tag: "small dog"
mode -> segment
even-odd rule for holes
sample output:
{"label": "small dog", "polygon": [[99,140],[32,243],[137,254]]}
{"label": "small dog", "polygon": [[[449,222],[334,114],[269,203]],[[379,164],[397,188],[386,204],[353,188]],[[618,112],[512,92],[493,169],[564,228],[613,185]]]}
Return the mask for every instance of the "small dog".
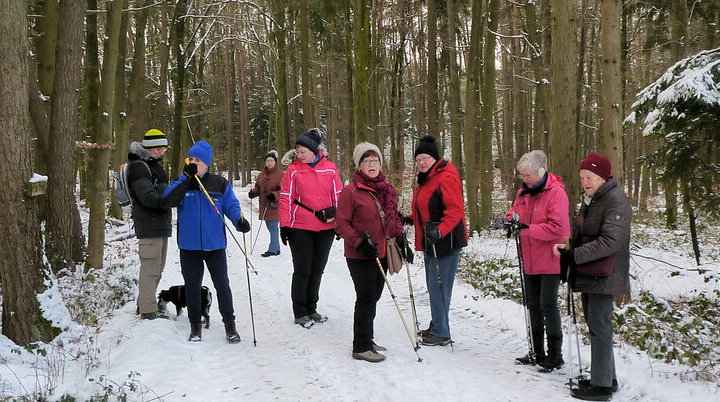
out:
{"label": "small dog", "polygon": [[[161,311],[166,310],[168,303],[173,303],[176,308],[176,314],[178,317],[181,313],[183,308],[187,306],[186,300],[185,287],[184,285],[177,285],[161,291],[158,296],[158,310]],[[204,318],[205,324],[205,329],[209,328],[210,323],[209,316],[209,310],[212,303],[212,294],[206,286],[201,286],[201,313]]]}

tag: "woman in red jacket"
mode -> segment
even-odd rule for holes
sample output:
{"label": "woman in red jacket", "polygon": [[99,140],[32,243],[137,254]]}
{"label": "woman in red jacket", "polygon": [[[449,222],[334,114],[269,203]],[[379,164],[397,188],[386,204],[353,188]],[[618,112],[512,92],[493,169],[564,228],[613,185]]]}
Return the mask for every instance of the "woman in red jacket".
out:
{"label": "woman in red jacket", "polygon": [[267,251],[261,255],[263,257],[276,256],[280,254],[279,225],[279,216],[278,216],[280,184],[283,177],[284,173],[277,165],[278,157],[277,151],[271,150],[265,159],[265,166],[259,175],[253,189],[249,191],[249,198],[259,197],[259,209],[260,219],[265,221],[266,226],[271,236],[271,240]]}
{"label": "woman in red jacket", "polygon": [[291,293],[295,323],[307,328],[314,324],[326,321],[328,316],[317,313],[317,307],[321,279],[334,237],[334,221],[338,197],[343,187],[335,164],[330,162],[319,147],[322,139],[316,128],[297,137],[295,149],[290,151],[283,159],[290,158],[294,160],[289,166],[281,182],[279,215],[282,243],[290,246],[293,260],[293,270]]}
{"label": "woman in red jacket", "polygon": [[432,319],[429,328],[419,332],[422,336],[421,343],[429,346],[446,345],[451,342],[449,323],[449,309],[453,286],[461,249],[466,246],[468,238],[465,217],[464,201],[460,179],[456,169],[451,163],[441,158],[435,138],[431,136],[425,136],[419,142],[414,154],[419,173],[412,201],[412,212],[410,216],[415,227],[415,250],[424,251],[426,278],[430,301]]}
{"label": "woman in red jacket", "polygon": [[[517,194],[512,208],[507,212],[507,218],[511,220],[514,212],[519,216],[525,272],[525,295],[530,317],[531,337],[535,359],[528,355],[515,359],[520,364],[538,364],[547,369],[554,369],[563,365],[561,320],[557,304],[557,297],[560,279],[560,258],[553,253],[553,245],[564,241],[570,234],[568,198],[561,178],[547,171],[547,156],[541,151],[535,150],[523,155],[517,163],[517,168],[523,183]],[[545,331],[547,332],[548,350],[546,355],[544,348]]]}
{"label": "woman in red jacket", "polygon": [[[345,255],[356,293],[354,316],[353,358],[373,362],[383,361],[386,357],[378,352],[386,349],[374,343],[373,321],[375,317],[377,303],[381,296],[384,284],[383,276],[378,267],[376,258],[379,258],[384,270],[387,271],[386,250],[386,238],[396,238],[398,243],[402,243],[402,226],[398,216],[396,190],[387,181],[381,170],[382,157],[378,147],[370,143],[364,142],[357,145],[353,153],[353,157],[356,167],[352,182],[344,189],[340,195],[335,223],[335,230],[339,237],[344,239]],[[366,240],[366,232],[370,237],[372,244]]]}

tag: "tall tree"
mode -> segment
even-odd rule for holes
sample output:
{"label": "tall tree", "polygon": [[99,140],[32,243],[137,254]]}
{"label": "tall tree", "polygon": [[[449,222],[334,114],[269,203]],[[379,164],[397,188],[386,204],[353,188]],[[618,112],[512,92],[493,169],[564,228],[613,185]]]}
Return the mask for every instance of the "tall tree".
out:
{"label": "tall tree", "polygon": [[[460,95],[460,75],[457,60],[456,44],[457,42],[456,36],[458,20],[455,0],[447,0],[447,29],[446,44],[448,59],[449,89],[450,90],[449,101],[450,108],[449,112],[450,116],[451,142],[451,160],[456,163],[460,163],[462,159],[462,119],[463,119]],[[460,177],[464,179],[464,171],[460,169]]]}
{"label": "tall tree", "polygon": [[571,201],[569,205],[572,210],[568,212],[572,217],[579,187],[577,177],[577,139],[575,121],[577,110],[576,84],[577,52],[575,35],[576,5],[575,0],[558,0],[553,3],[552,16],[551,83],[551,105],[553,112],[550,118],[549,147],[549,164],[557,174],[564,178],[567,193]]}
{"label": "tall tree", "polygon": [[288,100],[287,91],[287,77],[285,17],[285,0],[272,0],[274,24],[272,34],[276,52],[275,65],[275,116],[276,148],[280,150],[292,147],[289,132]]}
{"label": "tall tree", "polygon": [[[150,0],[138,0],[142,8],[137,12],[137,16],[135,20],[135,31],[133,51],[132,68],[128,92],[129,101],[127,105],[128,113],[130,120],[130,139],[133,141],[140,141],[149,127],[146,97],[147,96],[146,59],[146,35],[147,23],[150,7]],[[164,128],[160,128],[163,132]]]}
{"label": "tall tree", "polygon": [[437,9],[435,0],[427,0],[427,73],[425,91],[427,106],[427,133],[438,138],[438,142],[440,142],[440,131],[438,117],[438,84],[437,61]]}
{"label": "tall tree", "polygon": [[50,133],[51,151],[44,155],[52,169],[48,169],[48,187],[47,242],[48,256],[55,270],[72,266],[82,260],[85,246],[77,203],[74,195],[75,175],[74,148],[78,126],[79,90],[82,78],[81,71],[83,52],[83,32],[85,9],[83,2],[73,1],[63,1],[60,5],[59,14],[62,21],[58,28],[58,40],[51,112],[51,126]]}
{"label": "tall tree", "polygon": [[354,15],[353,19],[354,45],[354,86],[353,91],[354,103],[355,143],[370,140],[371,127],[369,126],[370,122],[369,93],[369,77],[371,68],[370,61],[370,0],[353,0],[353,9]]}
{"label": "tall tree", "polygon": [[182,134],[184,129],[182,114],[183,110],[185,93],[184,89],[185,81],[186,64],[185,23],[185,15],[187,8],[187,0],[178,0],[173,15],[173,20],[172,29],[170,35],[170,46],[175,57],[175,68],[172,78],[174,93],[174,105],[170,143],[171,157],[170,155],[171,176],[176,176],[182,171],[183,161],[183,147],[188,145],[183,143],[183,138]]}
{"label": "tall tree", "polygon": [[311,90],[312,86],[311,79],[311,64],[309,58],[309,53],[311,46],[309,35],[310,29],[308,19],[308,0],[302,0],[300,5],[299,13],[300,55],[302,76],[301,80],[302,88],[303,127],[305,131],[317,126],[314,109],[311,96]]}
{"label": "tall tree", "polygon": [[3,298],[2,319],[2,333],[18,345],[23,345],[37,341],[49,341],[52,337],[52,328],[49,322],[43,318],[37,297],[44,289],[43,278],[42,244],[37,202],[27,194],[26,187],[33,175],[33,167],[31,155],[30,122],[28,106],[28,69],[27,2],[23,0],[11,0],[3,3],[3,16],[0,21],[0,91],[3,95],[0,100],[0,156],[8,168],[0,170],[0,206],[0,230],[3,234],[3,240],[0,244],[0,278]]}
{"label": "tall tree", "polygon": [[480,135],[480,164],[479,168],[480,192],[480,202],[479,221],[470,226],[479,232],[492,215],[492,194],[494,179],[494,172],[492,156],[493,119],[496,100],[495,85],[496,69],[495,65],[496,61],[495,53],[497,40],[496,35],[499,22],[499,16],[500,0],[490,0],[488,7],[488,26],[484,52],[482,94],[482,125]]}
{"label": "tall tree", "polygon": [[105,220],[106,214],[105,205],[108,194],[108,168],[111,156],[114,107],[114,95],[119,45],[121,19],[124,0],[116,0],[107,2],[107,18],[103,57],[102,77],[99,89],[99,122],[97,131],[92,134],[93,144],[88,150],[89,165],[88,174],[90,217],[88,227],[88,254],[86,262],[86,268],[102,268],[105,239]]}
{"label": "tall tree", "polygon": [[602,0],[601,26],[602,30],[602,64],[601,69],[602,83],[600,87],[602,110],[602,124],[601,147],[602,153],[610,159],[615,176],[622,185],[624,168],[623,150],[622,109],[623,102],[622,97],[621,72],[621,30],[622,0]]}

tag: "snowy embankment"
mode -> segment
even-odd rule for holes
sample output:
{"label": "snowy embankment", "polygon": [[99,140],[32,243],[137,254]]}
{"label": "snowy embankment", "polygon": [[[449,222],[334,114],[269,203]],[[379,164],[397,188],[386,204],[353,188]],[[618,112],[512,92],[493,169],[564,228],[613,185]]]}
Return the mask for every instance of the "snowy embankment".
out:
{"label": "snowy embankment", "polygon": [[[125,393],[130,400],[200,401],[261,400],[412,400],[416,401],[459,400],[477,401],[571,400],[567,384],[570,369],[568,343],[563,344],[567,365],[555,373],[538,373],[535,368],[515,365],[513,360],[527,352],[522,307],[513,301],[481,298],[473,287],[460,281],[455,283],[450,320],[454,347],[422,347],[418,352],[424,361],[419,362],[386,287],[379,304],[375,324],[375,342],[388,348],[386,361],[375,364],[351,359],[354,290],[343,256],[342,241],[334,242],[321,287],[319,311],[329,316],[328,322],[306,329],[294,324],[290,303],[291,254],[285,245],[279,257],[260,258],[268,243],[268,232],[263,226],[251,259],[258,275],[250,273],[257,345],[253,345],[245,262],[242,252],[230,237],[228,251],[229,270],[238,329],[243,341],[236,345],[227,344],[216,302],[211,309],[211,328],[203,330],[202,343],[188,343],[189,325],[185,312],[175,319],[174,308],[170,307],[171,320],[140,321],[132,301],[103,318],[97,337],[86,343],[86,357],[68,358],[68,353],[57,359],[65,362],[62,373],[56,373],[54,398],[67,394],[84,401],[94,395],[109,395],[111,400]],[[674,401],[720,400],[716,383],[682,382],[675,375],[684,369],[648,358],[646,354],[616,341],[615,357],[621,388],[612,400]],[[19,348],[4,337],[0,337],[0,399],[27,394],[47,384],[49,375],[34,366],[47,360],[25,351],[12,353]],[[416,255],[416,264],[410,267],[420,325],[424,329],[429,323],[429,306],[421,255]],[[496,233],[473,239],[467,251],[481,257],[514,253],[514,246]],[[137,271],[138,259],[132,252],[136,238],[110,242],[107,253],[114,264],[124,264]],[[655,282],[665,283],[662,264],[633,263],[636,287],[651,288]],[[165,270],[159,289],[183,283],[176,244],[173,237]],[[408,325],[412,325],[406,270],[389,278]],[[715,287],[689,276],[678,279],[685,286]],[[584,366],[589,364],[590,346],[582,344],[580,357]],[[260,224],[255,219],[252,232],[254,237]],[[214,292],[207,273],[204,282]],[[246,189],[236,187],[236,194],[244,194]],[[247,211],[251,204],[244,200],[243,208]],[[643,250],[665,259],[656,251]],[[83,331],[74,326],[73,335]],[[242,234],[235,234],[242,245]]]}

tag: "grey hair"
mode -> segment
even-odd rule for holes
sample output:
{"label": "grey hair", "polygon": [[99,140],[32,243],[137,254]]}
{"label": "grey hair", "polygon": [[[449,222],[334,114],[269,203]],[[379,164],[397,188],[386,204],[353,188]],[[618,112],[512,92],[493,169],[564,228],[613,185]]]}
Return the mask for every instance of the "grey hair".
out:
{"label": "grey hair", "polygon": [[519,160],[517,164],[517,169],[519,172],[526,168],[539,177],[543,177],[547,171],[547,157],[543,151],[539,150],[534,150],[523,155]]}

